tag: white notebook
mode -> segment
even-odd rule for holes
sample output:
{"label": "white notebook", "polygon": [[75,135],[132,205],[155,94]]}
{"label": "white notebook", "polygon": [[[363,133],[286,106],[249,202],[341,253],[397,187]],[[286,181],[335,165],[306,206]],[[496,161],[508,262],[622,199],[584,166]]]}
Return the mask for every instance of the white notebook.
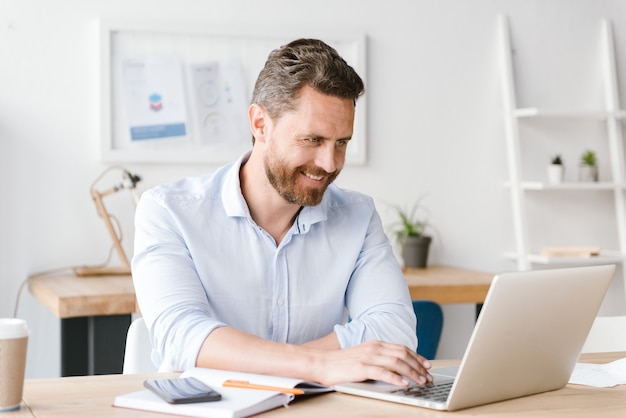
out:
{"label": "white notebook", "polygon": [[285,388],[301,388],[305,395],[332,391],[332,388],[296,379],[202,368],[193,368],[182,373],[180,377],[195,377],[216,390],[223,396],[220,401],[185,404],[172,404],[168,403],[149,390],[142,390],[117,396],[114,400],[113,406],[195,417],[234,418],[245,417],[287,405],[293,399],[296,395],[264,390],[223,387],[224,382],[228,380],[246,381],[259,385],[271,386]]}

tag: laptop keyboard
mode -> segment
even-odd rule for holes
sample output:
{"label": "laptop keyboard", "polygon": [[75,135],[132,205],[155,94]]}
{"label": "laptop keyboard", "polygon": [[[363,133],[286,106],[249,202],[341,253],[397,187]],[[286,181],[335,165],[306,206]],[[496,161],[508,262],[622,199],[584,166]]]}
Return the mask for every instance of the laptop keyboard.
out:
{"label": "laptop keyboard", "polygon": [[453,381],[437,384],[430,383],[425,385],[411,386],[406,388],[393,391],[392,393],[400,395],[431,400],[445,402],[447,399],[453,384]]}

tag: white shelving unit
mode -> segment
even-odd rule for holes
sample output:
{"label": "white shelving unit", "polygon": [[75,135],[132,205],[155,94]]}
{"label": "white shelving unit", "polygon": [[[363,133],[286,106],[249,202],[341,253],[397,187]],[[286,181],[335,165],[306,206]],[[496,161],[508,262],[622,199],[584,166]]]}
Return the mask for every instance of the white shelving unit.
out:
{"label": "white shelving unit", "polygon": [[[516,261],[519,270],[530,270],[535,265],[577,265],[607,263],[624,263],[626,259],[626,182],[622,126],[622,120],[626,119],[626,111],[619,108],[619,98],[616,71],[616,65],[611,23],[607,20],[601,21],[602,74],[604,85],[604,108],[596,111],[554,110],[535,108],[517,108],[509,24],[506,16],[499,16],[498,31],[500,46],[500,72],[502,80],[502,93],[509,176],[508,186],[510,190],[515,241],[515,250],[504,255]],[[592,183],[568,182],[556,185],[524,179],[522,167],[520,123],[532,118],[564,119],[573,121],[590,120],[605,124],[610,158],[611,181]],[[528,193],[592,193],[609,193],[614,204],[616,240],[620,247],[616,249],[602,249],[599,256],[584,258],[547,257],[532,251],[529,245],[526,200]],[[626,287],[626,269],[622,268],[624,282]]]}

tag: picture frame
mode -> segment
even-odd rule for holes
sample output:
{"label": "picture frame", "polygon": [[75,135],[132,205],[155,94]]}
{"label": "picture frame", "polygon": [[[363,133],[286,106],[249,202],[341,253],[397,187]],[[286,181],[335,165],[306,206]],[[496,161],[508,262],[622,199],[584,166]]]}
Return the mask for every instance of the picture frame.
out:
{"label": "picture frame", "polygon": [[[307,37],[322,39],[337,50],[342,57],[352,66],[366,83],[366,35],[362,33],[338,35],[299,30],[295,33],[277,32],[273,29],[218,27],[208,24],[181,22],[163,22],[131,21],[100,19],[99,24],[101,71],[101,128],[100,149],[101,161],[108,163],[205,163],[221,164],[235,159],[252,147],[251,138],[232,143],[212,143],[202,140],[200,117],[193,112],[194,107],[192,97],[198,94],[191,82],[190,69],[207,62],[237,62],[243,75],[242,80],[247,93],[245,105],[247,109],[254,83],[270,52],[294,39]],[[180,61],[181,72],[171,79],[182,80],[182,88],[177,89],[185,98],[186,129],[181,137],[156,138],[145,141],[135,138],[132,124],[134,104],[129,101],[129,89],[136,91],[134,86],[129,87],[128,62],[151,63],[152,68],[159,68],[156,63],[168,63],[166,56]],[[367,160],[367,99],[365,94],[357,100],[353,136],[347,149],[346,164],[363,165]],[[243,122],[247,125],[247,113]]]}

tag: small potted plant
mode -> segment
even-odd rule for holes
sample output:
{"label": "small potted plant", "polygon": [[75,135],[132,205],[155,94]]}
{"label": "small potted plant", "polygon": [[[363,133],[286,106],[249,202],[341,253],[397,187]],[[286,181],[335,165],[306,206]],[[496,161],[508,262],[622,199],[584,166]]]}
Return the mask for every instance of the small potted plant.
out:
{"label": "small potted plant", "polygon": [[429,225],[425,220],[420,218],[418,214],[420,207],[419,200],[410,210],[406,210],[398,206],[394,206],[394,210],[399,218],[395,224],[395,228],[394,233],[400,244],[402,249],[402,255],[404,262],[404,267],[411,268],[425,268],[427,263],[429,248],[433,238],[425,232]]}
{"label": "small potted plant", "polygon": [[579,167],[579,180],[583,182],[598,182],[598,171],[597,160],[595,152],[590,150],[587,150],[582,154]]}
{"label": "small potted plant", "polygon": [[551,163],[548,167],[548,180],[550,184],[559,184],[563,182],[564,176],[564,168],[562,159],[560,155],[556,155],[551,159]]}

